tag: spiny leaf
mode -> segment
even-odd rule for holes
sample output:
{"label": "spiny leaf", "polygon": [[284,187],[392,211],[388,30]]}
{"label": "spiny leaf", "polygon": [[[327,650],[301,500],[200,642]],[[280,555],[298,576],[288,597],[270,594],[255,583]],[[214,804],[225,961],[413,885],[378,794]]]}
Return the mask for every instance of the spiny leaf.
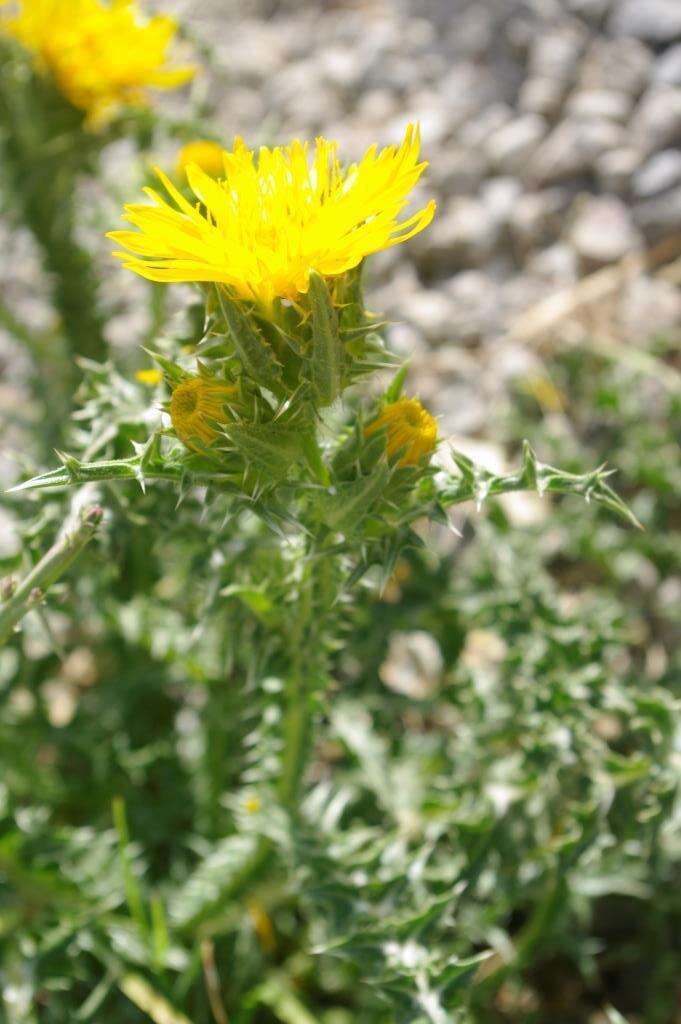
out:
{"label": "spiny leaf", "polygon": [[384,491],[390,477],[390,470],[386,462],[378,464],[370,475],[338,486],[335,494],[326,495],[323,504],[325,521],[330,528],[341,532],[355,528],[369,511],[374,502]]}
{"label": "spiny leaf", "polygon": [[280,427],[273,423],[267,424],[230,424],[224,428],[229,439],[250,464],[275,478],[283,476],[290,465],[301,452],[300,437],[297,431],[286,427]]}
{"label": "spiny leaf", "polygon": [[405,380],[409,369],[409,362],[405,362],[399,369],[393,378],[385,392],[385,399],[387,403],[394,403],[401,397]]}
{"label": "spiny leaf", "polygon": [[232,835],[217,844],[211,853],[200,862],[184,884],[173,892],[168,908],[168,915],[172,925],[181,928],[195,928],[201,921],[223,909],[238,891],[242,880],[250,875],[257,858],[258,840],[254,835]]}
{"label": "spiny leaf", "polygon": [[319,405],[323,407],[331,404],[340,395],[343,352],[338,327],[338,321],[325,280],[313,270],[310,275],[308,296],[310,301],[312,328],[312,350],[310,368],[312,387]]}
{"label": "spiny leaf", "polygon": [[278,390],[281,376],[281,367],[275,358],[273,351],[252,319],[237,302],[233,301],[224,294],[223,290],[216,286],[216,291],[219,307],[230,338],[247,374],[256,382]]}

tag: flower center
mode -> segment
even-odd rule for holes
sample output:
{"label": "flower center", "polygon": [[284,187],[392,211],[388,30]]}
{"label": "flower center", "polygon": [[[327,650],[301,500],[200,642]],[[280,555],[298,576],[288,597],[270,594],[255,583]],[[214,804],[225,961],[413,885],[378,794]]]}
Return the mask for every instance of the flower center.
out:
{"label": "flower center", "polygon": [[194,389],[178,389],[174,396],[175,400],[174,404],[178,415],[185,416],[189,416],[195,412],[198,404],[198,396]]}

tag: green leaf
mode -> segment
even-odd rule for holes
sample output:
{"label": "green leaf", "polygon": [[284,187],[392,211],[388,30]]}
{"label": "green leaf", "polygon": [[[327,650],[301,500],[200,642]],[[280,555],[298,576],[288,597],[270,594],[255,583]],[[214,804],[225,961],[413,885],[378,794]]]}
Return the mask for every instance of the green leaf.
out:
{"label": "green leaf", "polygon": [[289,466],[301,453],[300,433],[296,430],[286,427],[280,427],[275,423],[246,425],[242,424],[229,424],[224,427],[225,433],[247,462],[255,468],[275,480],[285,475]]}
{"label": "green leaf", "polygon": [[437,975],[433,980],[434,985],[441,990],[445,1005],[449,1006],[453,1001],[456,994],[456,1003],[458,1004],[458,993],[462,986],[476,974],[481,964],[485,962],[493,955],[493,951],[487,950],[465,959],[452,958],[449,962]]}
{"label": "green leaf", "polygon": [[396,402],[401,397],[405,380],[409,369],[409,363],[407,360],[399,369],[388,386],[385,392],[385,401],[389,404]]}
{"label": "green leaf", "polygon": [[370,511],[373,504],[384,492],[391,475],[388,465],[385,461],[378,464],[372,473],[357,480],[338,485],[334,493],[324,494],[322,504],[322,515],[330,529],[350,533],[358,528],[361,522]]}
{"label": "green leaf", "polygon": [[263,589],[236,584],[232,584],[222,589],[219,593],[223,596],[234,596],[239,598],[252,611],[259,615],[265,616],[273,607],[273,602]]}
{"label": "green leaf", "polygon": [[330,476],[329,471],[324,461],[322,452],[318,441],[314,431],[307,431],[301,435],[300,442],[303,455],[307,464],[318,483],[325,487],[330,486]]}
{"label": "green leaf", "polygon": [[168,907],[168,916],[172,925],[178,928],[196,928],[200,922],[224,909],[238,892],[243,881],[250,876],[257,859],[258,839],[251,835],[233,835],[219,842],[214,848],[197,866],[183,885],[173,892]]}

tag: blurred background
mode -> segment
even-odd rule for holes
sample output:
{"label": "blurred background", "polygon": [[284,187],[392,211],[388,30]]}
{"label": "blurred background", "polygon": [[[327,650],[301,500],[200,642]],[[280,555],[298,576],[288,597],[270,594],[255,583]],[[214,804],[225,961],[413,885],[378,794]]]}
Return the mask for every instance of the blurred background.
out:
{"label": "blurred background", "polygon": [[[681,768],[679,624],[681,620],[681,464],[681,0],[164,0],[147,7],[176,13],[189,45],[210,55],[192,100],[227,146],[237,133],[254,145],[323,135],[339,140],[344,157],[358,158],[369,144],[399,141],[407,121],[420,121],[428,169],[420,194],[438,198],[436,222],[418,238],[370,261],[368,305],[390,320],[392,347],[411,361],[409,388],[440,418],[441,434],[494,471],[516,465],[520,438],[528,437],[541,459],[580,473],[606,460],[617,472],[614,483],[646,528],[641,534],[571,500],[549,504],[536,495],[508,495],[477,514],[466,508],[455,520],[461,534],[432,533],[426,551],[404,561],[381,600],[369,594],[359,612],[352,651],[337,658],[338,705],[317,755],[316,775],[370,791],[398,831],[414,827],[443,793],[457,793],[457,841],[475,863],[476,891],[452,927],[478,950],[491,945],[503,960],[509,938],[524,936],[516,966],[498,973],[470,1010],[478,1024],[622,1024],[616,1009],[637,1024],[677,1024],[681,1019],[681,847],[677,790]],[[215,725],[234,709],[217,690],[209,643],[197,652],[194,613],[161,550],[152,557],[142,531],[133,542],[118,521],[104,550],[87,556],[106,582],[68,584],[43,623],[28,615],[21,649],[0,658],[1,734],[12,767],[8,797],[34,810],[7,828],[43,844],[36,877],[67,873],[97,903],[96,871],[78,861],[86,827],[100,834],[104,864],[113,794],[123,794],[149,877],[176,885],[226,826],[230,780],[221,767],[231,742]],[[149,170],[131,143],[117,140],[103,153],[104,182],[80,188],[78,236],[98,261],[111,359],[127,375],[148,363],[138,347],[152,338],[159,314],[144,283],[114,265],[104,236]],[[39,348],[0,325],[0,482],[10,485],[26,463],[52,466],[43,431],[51,400],[29,385]],[[274,916],[275,951],[251,937],[267,969],[290,972],[313,1018],[280,1015],[273,1005],[246,1020],[392,1021],[355,992],[354,975],[327,976],[287,959],[298,938],[298,921]],[[2,302],[39,338],[51,323],[45,273],[33,241],[5,208],[0,227]],[[57,513],[22,537],[25,507],[0,506],[0,567],[9,573]],[[53,995],[50,1024],[69,1019],[102,975],[91,943],[76,995]],[[7,960],[24,985],[70,976],[69,953],[55,964],[38,959],[28,982],[16,958]],[[17,917],[30,933],[42,911],[27,871]],[[177,998],[196,1024],[212,1019],[189,979]],[[173,502],[150,497],[149,518],[172,532]],[[146,1020],[108,994],[106,1021]],[[182,96],[163,96],[162,108],[170,120],[184,107]],[[172,167],[176,148],[166,138],[153,159]],[[380,735],[381,772],[372,761],[371,729]],[[404,804],[396,808],[390,792],[397,777],[405,787]],[[177,287],[169,302],[180,311],[188,293]],[[116,954],[134,964],[132,949],[119,941]]]}

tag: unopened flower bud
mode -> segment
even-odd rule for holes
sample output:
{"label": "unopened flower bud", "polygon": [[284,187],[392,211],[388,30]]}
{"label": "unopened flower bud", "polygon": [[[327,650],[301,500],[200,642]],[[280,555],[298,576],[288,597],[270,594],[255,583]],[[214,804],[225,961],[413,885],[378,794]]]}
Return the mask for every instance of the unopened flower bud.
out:
{"label": "unopened flower bud", "polygon": [[386,450],[389,457],[401,453],[398,465],[405,466],[416,465],[425,457],[430,455],[435,448],[437,441],[437,420],[414,398],[403,398],[393,403],[386,405],[378,417],[365,428],[365,436],[370,436],[383,428],[386,432]]}
{"label": "unopened flower bud", "polygon": [[236,393],[237,388],[223,380],[199,376],[183,382],[174,389],[170,403],[170,413],[172,424],[179,439],[189,448],[199,451],[213,443],[220,435],[217,424],[230,422],[225,409]]}
{"label": "unopened flower bud", "polygon": [[223,148],[219,143],[209,140],[197,140],[188,143],[182,147],[178,154],[176,168],[177,176],[183,179],[187,177],[187,166],[194,164],[211,177],[216,178],[225,177],[225,166],[223,156]]}

